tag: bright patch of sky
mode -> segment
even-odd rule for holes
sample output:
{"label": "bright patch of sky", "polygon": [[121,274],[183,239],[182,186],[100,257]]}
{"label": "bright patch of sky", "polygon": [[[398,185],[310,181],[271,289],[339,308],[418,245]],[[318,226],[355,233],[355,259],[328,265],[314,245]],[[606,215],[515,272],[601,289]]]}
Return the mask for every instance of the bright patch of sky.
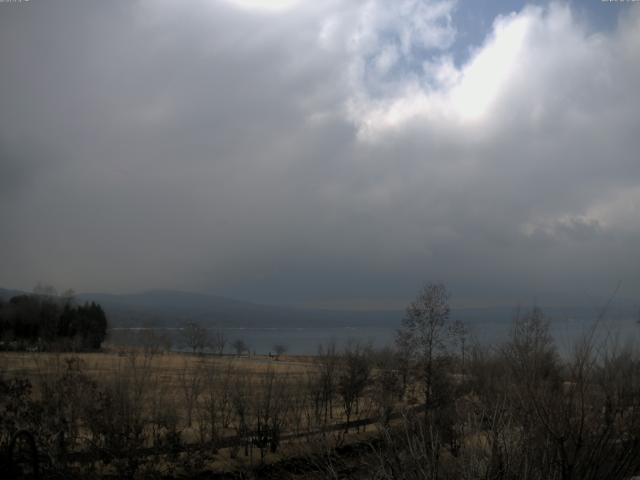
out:
{"label": "bright patch of sky", "polygon": [[355,91],[361,92],[350,104],[352,117],[360,124],[361,137],[375,138],[375,130],[403,127],[408,120],[421,117],[435,121],[445,118],[464,124],[484,120],[498,97],[509,90],[509,84],[526,70],[547,64],[553,53],[538,57],[536,45],[544,45],[548,52],[574,47],[588,55],[580,45],[585,45],[591,50],[602,48],[603,34],[615,28],[621,15],[629,11],[619,3],[586,2],[575,8],[570,2],[502,2],[487,0],[474,2],[408,0],[395,3],[391,9],[382,1],[371,1],[358,31],[364,33],[356,38],[353,58]]}
{"label": "bright patch of sky", "polygon": [[[553,2],[541,0],[459,0],[453,14],[453,23],[455,24],[457,33],[455,41],[451,48],[452,55],[457,64],[463,63],[472,55],[474,48],[482,43],[487,34],[491,32],[494,20],[499,16],[503,16],[518,12],[527,6],[546,6]],[[576,0],[569,2],[556,2],[560,4],[569,4],[575,17],[579,17],[595,31],[610,31],[615,28],[620,14],[632,7],[631,2],[614,2],[599,0]]]}

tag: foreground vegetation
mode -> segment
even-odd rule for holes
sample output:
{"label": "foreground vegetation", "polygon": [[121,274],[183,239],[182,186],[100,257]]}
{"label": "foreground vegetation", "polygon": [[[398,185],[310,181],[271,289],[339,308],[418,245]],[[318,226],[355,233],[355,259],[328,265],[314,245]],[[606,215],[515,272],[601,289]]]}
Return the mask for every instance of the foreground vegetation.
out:
{"label": "foreground vegetation", "polygon": [[464,325],[449,324],[448,296],[443,286],[429,285],[409,308],[395,349],[377,351],[354,342],[340,353],[332,346],[321,347],[314,358],[253,358],[159,353],[157,348],[94,354],[6,353],[0,356],[0,448],[4,473],[39,473],[42,477],[185,478],[250,478],[505,479],[626,479],[640,473],[640,358],[633,346],[619,348],[590,330],[567,358],[559,358],[543,312],[536,308],[516,313],[508,342],[488,349],[470,342]]}

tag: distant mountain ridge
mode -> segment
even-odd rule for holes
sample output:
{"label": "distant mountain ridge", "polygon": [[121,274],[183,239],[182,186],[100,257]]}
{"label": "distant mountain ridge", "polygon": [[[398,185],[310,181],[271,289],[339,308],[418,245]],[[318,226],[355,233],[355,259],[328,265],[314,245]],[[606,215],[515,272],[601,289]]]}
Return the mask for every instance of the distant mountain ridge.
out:
{"label": "distant mountain ridge", "polygon": [[[213,295],[167,290],[153,290],[139,293],[127,294],[83,293],[76,296],[79,302],[94,301],[103,306],[112,327],[141,327],[145,326],[168,327],[177,327],[188,321],[196,321],[207,327],[262,328],[289,328],[356,327],[369,326],[398,328],[404,315],[403,311],[374,310],[366,311],[332,310],[266,305]],[[510,323],[517,308],[513,305],[481,308],[452,308],[452,318],[466,321],[469,325],[500,324]],[[578,320],[586,323],[595,320],[607,300],[592,300],[581,305],[557,306],[560,302],[551,302],[555,306],[546,306],[543,301],[537,303],[552,320]],[[607,317],[614,319],[632,319],[638,315],[638,305],[629,299],[615,299],[607,311]],[[9,289],[0,289],[0,297],[5,299],[28,292]]]}
{"label": "distant mountain ridge", "polygon": [[0,299],[6,300],[5,301],[14,296],[25,294],[26,292],[20,290],[0,288]]}
{"label": "distant mountain ridge", "polygon": [[341,311],[265,305],[218,296],[186,292],[163,290],[153,290],[148,292],[121,295],[94,293],[81,294],[77,296],[79,301],[95,301],[104,307],[114,326],[138,326],[149,325],[169,327],[178,326],[187,321],[196,321],[206,326],[215,327],[244,327],[248,328],[271,327],[323,327],[371,325],[390,326],[398,325],[402,316],[401,312],[387,311]]}

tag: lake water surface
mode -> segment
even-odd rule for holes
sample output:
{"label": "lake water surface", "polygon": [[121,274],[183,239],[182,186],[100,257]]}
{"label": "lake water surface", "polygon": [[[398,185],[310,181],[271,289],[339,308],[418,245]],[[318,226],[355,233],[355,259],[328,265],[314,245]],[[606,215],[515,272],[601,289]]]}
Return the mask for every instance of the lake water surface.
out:
{"label": "lake water surface", "polygon": [[[373,326],[332,327],[262,328],[220,328],[227,341],[226,352],[232,353],[231,344],[237,339],[243,340],[249,347],[251,351],[257,354],[267,354],[273,351],[276,344],[285,345],[289,354],[308,355],[317,353],[319,345],[335,344],[340,350],[351,341],[357,341],[378,348],[393,345],[398,326],[394,325],[389,327]],[[589,333],[593,322],[579,319],[561,320],[551,321],[551,332],[561,353],[566,354],[571,352],[576,341]],[[611,344],[623,345],[640,342],[640,327],[635,320],[604,321],[598,327],[595,337],[599,342],[606,338]],[[484,345],[496,345],[505,340],[510,332],[510,322],[484,322],[469,327],[472,337]],[[115,344],[136,344],[145,328],[117,328],[112,331],[110,340]],[[157,332],[165,334],[171,339],[174,350],[184,350],[180,328],[157,328]]]}

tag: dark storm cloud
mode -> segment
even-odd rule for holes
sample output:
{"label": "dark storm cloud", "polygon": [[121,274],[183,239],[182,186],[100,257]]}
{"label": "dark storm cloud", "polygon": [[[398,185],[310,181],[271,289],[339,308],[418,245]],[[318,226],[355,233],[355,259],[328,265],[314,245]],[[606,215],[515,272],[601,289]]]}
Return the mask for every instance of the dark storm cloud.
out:
{"label": "dark storm cloud", "polygon": [[2,6],[0,18],[0,154],[0,220],[2,224],[0,285],[28,287],[40,279],[83,290],[136,290],[159,287],[202,290],[276,302],[410,297],[421,281],[445,280],[461,298],[515,298],[555,289],[602,289],[621,280],[628,294],[637,294],[640,187],[637,126],[640,37],[638,9],[629,9],[618,29],[597,34],[576,20],[567,7],[530,8],[500,19],[466,65],[450,62],[446,52],[456,34],[451,12],[464,7],[453,2],[406,1],[406,8],[392,8],[383,2],[296,3],[279,10],[269,11],[239,2],[32,2]]}

